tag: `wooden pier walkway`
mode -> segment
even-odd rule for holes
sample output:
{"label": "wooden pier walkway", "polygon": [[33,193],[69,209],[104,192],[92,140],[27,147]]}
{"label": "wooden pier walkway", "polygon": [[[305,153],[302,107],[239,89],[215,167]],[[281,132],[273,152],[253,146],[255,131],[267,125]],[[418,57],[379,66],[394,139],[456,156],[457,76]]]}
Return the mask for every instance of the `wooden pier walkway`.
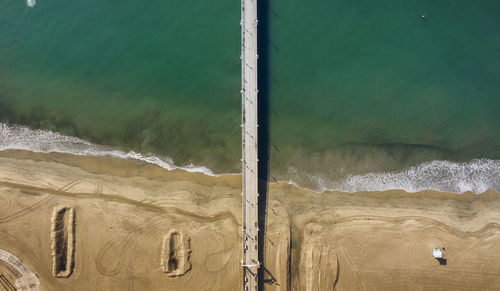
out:
{"label": "wooden pier walkway", "polygon": [[257,136],[258,128],[257,96],[258,94],[257,79],[257,61],[258,57],[257,50],[257,0],[242,0],[241,10],[241,34],[242,86],[241,94],[242,98],[242,216],[242,243],[243,291],[250,291],[257,290],[258,286],[258,272],[260,265],[258,258],[259,249],[258,232],[258,144]]}

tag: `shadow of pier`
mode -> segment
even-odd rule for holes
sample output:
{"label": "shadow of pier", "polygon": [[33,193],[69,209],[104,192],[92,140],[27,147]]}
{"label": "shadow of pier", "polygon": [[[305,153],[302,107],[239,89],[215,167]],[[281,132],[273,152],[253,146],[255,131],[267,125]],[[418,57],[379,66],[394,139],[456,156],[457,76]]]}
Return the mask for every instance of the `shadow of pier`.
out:
{"label": "shadow of pier", "polygon": [[270,133],[269,110],[270,103],[269,92],[269,39],[270,35],[269,26],[269,11],[270,13],[269,1],[257,0],[258,28],[258,100],[258,154],[259,164],[258,169],[259,213],[259,260],[262,264],[259,273],[258,284],[259,282],[259,290],[264,290],[264,284],[266,283],[264,270],[267,270],[264,264],[264,257],[267,213],[268,187],[270,167],[270,159],[269,155],[270,145]]}

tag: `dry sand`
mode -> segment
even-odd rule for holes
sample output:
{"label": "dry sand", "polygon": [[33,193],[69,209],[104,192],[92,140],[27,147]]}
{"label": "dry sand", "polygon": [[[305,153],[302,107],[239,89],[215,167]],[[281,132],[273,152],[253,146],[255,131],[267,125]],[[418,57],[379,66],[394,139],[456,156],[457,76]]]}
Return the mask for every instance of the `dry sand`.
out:
{"label": "dry sand", "polygon": [[[240,175],[214,177],[180,171],[167,171],[158,167],[127,160],[52,154],[39,154],[21,151],[0,151],[0,248],[17,256],[40,279],[40,290],[240,290],[242,285],[241,258]],[[417,193],[398,191],[352,193],[328,192],[318,194],[281,182],[269,184],[264,244],[265,250],[263,266],[265,290],[493,290],[500,286],[500,194],[493,191],[480,194],[465,193],[461,195],[428,191]],[[65,250],[59,267],[66,271],[68,278],[54,276],[52,251],[54,237],[61,237],[60,247]],[[75,222],[73,230],[69,219],[61,216],[64,226],[54,227],[54,209],[72,208]],[[442,265],[431,256],[432,248],[443,246],[447,265]],[[16,280],[15,271],[0,261],[0,271],[10,280]]]}

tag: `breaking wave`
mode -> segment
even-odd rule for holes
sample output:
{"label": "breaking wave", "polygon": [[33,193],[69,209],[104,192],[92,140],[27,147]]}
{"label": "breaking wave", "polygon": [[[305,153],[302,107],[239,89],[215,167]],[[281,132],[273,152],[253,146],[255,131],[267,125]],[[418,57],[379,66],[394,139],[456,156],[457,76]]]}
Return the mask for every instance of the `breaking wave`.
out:
{"label": "breaking wave", "polygon": [[[467,162],[456,162],[441,160],[436,160],[424,163],[404,170],[393,172],[387,172],[371,173],[360,175],[351,175],[338,181],[332,181],[319,176],[308,176],[307,180],[313,187],[316,192],[322,192],[326,190],[336,190],[346,192],[371,191],[382,191],[396,189],[400,189],[409,192],[417,192],[425,190],[434,190],[444,192],[463,193],[469,191],[476,193],[481,193],[487,190],[493,190],[500,191],[500,160],[482,159],[477,159]],[[290,184],[295,184],[291,180]]]}
{"label": "breaking wave", "polygon": [[[457,162],[438,160],[427,162],[401,171],[389,172],[379,172],[360,175],[351,175],[337,181],[318,175],[304,174],[295,169],[296,181],[304,181],[306,185],[311,185],[313,191],[322,192],[326,190],[336,190],[346,192],[371,191],[381,191],[399,189],[409,192],[417,192],[425,190],[433,190],[445,192],[462,193],[468,191],[476,193],[481,193],[489,189],[500,191],[500,160],[482,159],[477,159],[467,162]],[[0,151],[7,150],[24,150],[45,153],[55,152],[91,156],[105,156],[138,160],[159,166],[168,170],[180,169],[190,172],[197,172],[212,176],[221,176],[206,167],[190,165],[186,166],[177,166],[171,158],[150,154],[143,154],[132,151],[124,152],[109,146],[97,145],[79,138],[67,136],[48,130],[33,129],[23,126],[0,123]],[[293,180],[288,183],[297,185]]]}
{"label": "breaking wave", "polygon": [[168,170],[180,169],[190,172],[197,172],[212,176],[218,176],[206,167],[190,165],[186,166],[176,166],[171,158],[148,154],[144,155],[133,151],[125,152],[116,149],[109,146],[97,145],[85,140],[79,138],[67,136],[49,130],[33,129],[25,126],[13,125],[9,125],[4,123],[0,123],[0,151],[7,150],[25,150],[34,152],[47,153],[54,152],[90,156],[105,156],[136,160],[145,162],[159,166]]}

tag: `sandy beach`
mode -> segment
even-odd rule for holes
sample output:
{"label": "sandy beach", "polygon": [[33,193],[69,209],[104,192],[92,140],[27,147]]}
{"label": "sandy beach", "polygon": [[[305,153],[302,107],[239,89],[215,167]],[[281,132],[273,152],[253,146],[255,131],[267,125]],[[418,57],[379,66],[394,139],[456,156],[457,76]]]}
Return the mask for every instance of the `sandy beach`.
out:
{"label": "sandy beach", "polygon": [[[0,159],[0,248],[15,255],[39,278],[40,290],[239,290],[242,284],[241,259],[241,178],[238,174],[215,177],[177,170],[169,171],[153,165],[117,158],[75,156],[66,154],[43,154],[24,151],[1,151]],[[399,191],[345,193],[339,192],[314,193],[282,182],[268,184],[263,268],[264,290],[494,290],[500,283],[500,195],[496,192],[454,194],[429,191],[410,193]],[[54,230],[61,232],[71,230],[74,235],[63,239],[74,241],[73,256],[68,255],[61,266],[72,271],[58,277],[54,275],[52,250],[54,246]],[[71,209],[72,216],[62,216],[60,226],[54,224],[57,217],[54,209]],[[0,264],[9,281],[15,281],[17,273],[5,264]],[[432,257],[432,249],[443,247],[445,261],[440,262]],[[74,229],[69,221],[68,217],[74,220]]]}

